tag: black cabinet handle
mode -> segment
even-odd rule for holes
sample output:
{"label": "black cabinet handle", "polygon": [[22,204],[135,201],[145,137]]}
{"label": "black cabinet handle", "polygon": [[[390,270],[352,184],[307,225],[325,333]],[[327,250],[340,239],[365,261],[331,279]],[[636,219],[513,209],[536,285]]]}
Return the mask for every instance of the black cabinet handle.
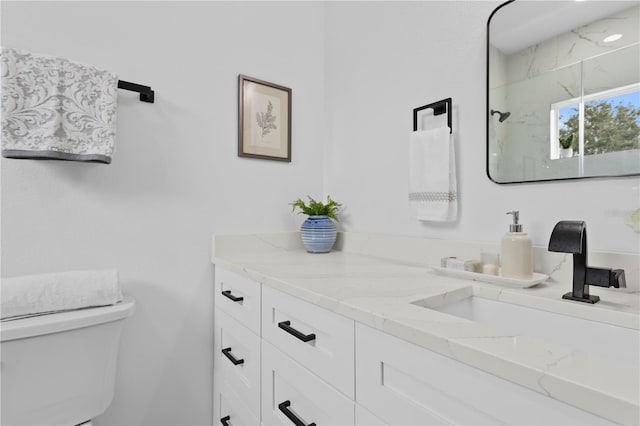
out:
{"label": "black cabinet handle", "polygon": [[290,326],[290,321],[285,321],[278,323],[278,327],[302,341],[307,342],[314,340],[317,336],[313,333],[306,335],[295,329]]}
{"label": "black cabinet handle", "polygon": [[307,425],[292,412],[288,408],[291,404],[290,400],[286,400],[278,405],[279,410],[290,420],[294,423],[295,426],[317,426],[314,422]]}
{"label": "black cabinet handle", "polygon": [[244,363],[244,359],[236,359],[231,353],[231,347],[229,347],[222,350],[222,353],[235,365],[243,364]]}
{"label": "black cabinet handle", "polygon": [[221,417],[220,421],[223,426],[230,426],[229,421],[230,420],[230,416],[226,416],[222,418]]}
{"label": "black cabinet handle", "polygon": [[230,299],[234,302],[239,302],[243,301],[244,298],[242,297],[237,297],[233,295],[232,295],[230,290],[225,290],[227,291],[222,291],[222,295]]}

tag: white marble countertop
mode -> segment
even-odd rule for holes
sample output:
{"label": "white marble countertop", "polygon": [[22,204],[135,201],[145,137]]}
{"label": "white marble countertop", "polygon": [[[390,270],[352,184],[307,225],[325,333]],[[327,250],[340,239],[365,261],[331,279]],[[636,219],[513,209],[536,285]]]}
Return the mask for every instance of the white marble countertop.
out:
{"label": "white marble countertop", "polygon": [[[401,252],[393,259],[372,255],[372,244],[383,243],[384,239],[367,236],[365,251],[343,234],[339,249],[326,254],[308,254],[296,241],[296,233],[232,236],[214,236],[212,260],[215,264],[314,304],[398,337],[618,423],[636,425],[640,423],[640,360],[615,361],[588,355],[571,347],[538,338],[508,333],[500,329],[427,308],[442,301],[473,295],[638,330],[640,326],[640,297],[637,292],[629,293],[593,288],[591,293],[600,295],[601,303],[590,305],[562,300],[561,296],[572,288],[570,282],[554,282],[554,272],[562,268],[557,265],[547,272],[553,277],[547,282],[528,289],[518,289],[439,275],[427,266],[434,263],[435,252],[421,265],[413,259],[403,262]],[[430,243],[425,239],[407,239],[407,248],[413,253],[419,245]],[[403,241],[395,238],[396,252]],[[449,245],[446,250],[454,250],[456,245]]]}

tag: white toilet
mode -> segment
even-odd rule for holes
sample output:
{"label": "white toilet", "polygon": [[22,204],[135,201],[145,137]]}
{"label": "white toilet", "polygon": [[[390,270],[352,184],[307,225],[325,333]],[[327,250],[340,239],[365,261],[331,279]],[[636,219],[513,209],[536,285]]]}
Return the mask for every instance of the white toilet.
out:
{"label": "white toilet", "polygon": [[106,411],[113,398],[117,357],[121,333],[125,319],[135,311],[135,300],[126,296],[121,303],[109,306],[83,309],[3,322],[0,326],[1,386],[0,424],[8,426],[29,425],[54,425],[73,426],[87,422]]}

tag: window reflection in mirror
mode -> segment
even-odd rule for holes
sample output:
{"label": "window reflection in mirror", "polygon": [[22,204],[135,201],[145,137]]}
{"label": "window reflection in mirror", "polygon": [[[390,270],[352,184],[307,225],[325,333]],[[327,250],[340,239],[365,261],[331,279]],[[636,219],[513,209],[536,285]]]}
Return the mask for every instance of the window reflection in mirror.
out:
{"label": "window reflection in mirror", "polygon": [[490,178],[497,183],[506,183],[601,176],[618,176],[640,174],[640,35],[638,29],[640,6],[638,2],[584,1],[537,2],[515,1],[504,4],[494,11],[488,22],[487,127],[487,171]]}
{"label": "window reflection in mirror", "polygon": [[[551,104],[551,143],[550,150],[552,159],[564,158],[576,155],[598,155],[619,152],[623,155],[633,155],[630,151],[637,150],[640,139],[640,83],[583,96],[583,97]],[[571,150],[572,155],[562,155],[563,150]]]}

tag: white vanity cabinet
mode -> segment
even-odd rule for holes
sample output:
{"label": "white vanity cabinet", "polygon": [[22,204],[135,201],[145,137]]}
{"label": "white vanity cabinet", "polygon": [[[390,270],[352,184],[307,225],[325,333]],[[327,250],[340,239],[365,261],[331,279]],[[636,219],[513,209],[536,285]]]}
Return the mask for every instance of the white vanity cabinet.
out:
{"label": "white vanity cabinet", "polygon": [[606,420],[536,392],[367,326],[357,323],[356,328],[356,386],[357,402],[387,424],[394,425],[525,425],[608,425],[613,424]]}
{"label": "white vanity cabinet", "polygon": [[260,412],[260,391],[261,342],[259,337],[219,309],[215,315],[215,327],[214,340],[215,366],[217,374],[217,380],[221,380],[224,385],[223,390],[233,390],[236,395],[242,395],[242,402],[249,407],[253,415],[258,417]]}
{"label": "white vanity cabinet", "polygon": [[606,420],[564,403],[365,325],[216,266],[215,276],[214,358],[214,425],[236,426],[245,425],[337,425],[341,426],[424,425],[488,425],[511,424],[548,425],[610,425]]}
{"label": "white vanity cabinet", "polygon": [[231,272],[221,268],[216,268],[215,273],[215,307],[221,309],[255,334],[259,336],[260,332],[261,294],[261,287],[258,283],[238,274]]}
{"label": "white vanity cabinet", "polygon": [[[236,393],[231,390],[227,390],[224,392],[218,392],[215,394],[214,409],[215,416],[213,425],[236,426],[255,426],[260,424],[259,417],[255,416],[253,412],[248,405],[244,403],[241,395]],[[222,387],[226,386],[223,383]]]}
{"label": "white vanity cabinet", "polygon": [[369,411],[357,403],[355,406],[355,426],[387,426],[388,424],[384,422]]}
{"label": "white vanity cabinet", "polygon": [[239,275],[217,267],[215,272],[214,357],[214,415],[213,424],[229,426],[248,425],[260,425],[261,363],[260,315],[261,307],[261,288],[259,284]]}
{"label": "white vanity cabinet", "polygon": [[262,365],[262,424],[272,426],[280,425],[284,426],[297,425],[354,425],[354,402],[340,392],[266,341],[263,340],[262,349],[263,360]]}
{"label": "white vanity cabinet", "polygon": [[214,425],[236,426],[241,425],[294,425],[298,424],[335,425],[355,425],[354,321],[216,266],[215,275],[214,356]]}
{"label": "white vanity cabinet", "polygon": [[263,286],[262,335],[263,339],[271,343],[282,352],[314,373],[348,397],[353,400],[355,383],[354,358],[354,321],[271,288]]}

